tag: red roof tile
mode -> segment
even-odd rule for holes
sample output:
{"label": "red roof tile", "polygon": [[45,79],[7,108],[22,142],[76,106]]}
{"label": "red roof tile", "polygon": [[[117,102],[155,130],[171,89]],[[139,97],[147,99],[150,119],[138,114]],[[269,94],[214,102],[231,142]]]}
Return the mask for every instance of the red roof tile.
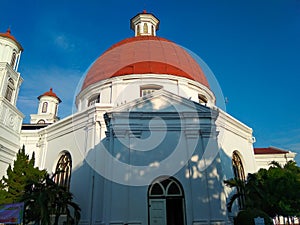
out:
{"label": "red roof tile", "polygon": [[266,148],[254,148],[254,154],[285,154],[290,152],[285,150],[284,150],[273,147],[270,147]]}
{"label": "red roof tile", "polygon": [[115,76],[119,76],[131,74],[145,74],[149,73],[162,74],[168,74],[188,78],[196,81],[208,87],[210,86],[200,66],[190,54],[178,45],[166,39],[154,36],[138,36],[136,37],[128,38],[112,46],[97,59],[88,72],[82,86],[82,90],[91,85],[98,82]]}
{"label": "red roof tile", "polygon": [[54,93],[52,88],[49,88],[51,89],[47,92],[46,92],[38,97],[39,101],[41,97],[45,96],[56,97],[54,98],[58,99],[59,103],[61,102],[61,99]]}
{"label": "red roof tile", "polygon": [[17,41],[15,37],[11,35],[11,31],[9,27],[6,32],[7,33],[0,33],[0,36],[3,37],[7,38],[12,40],[17,44],[21,51],[23,51],[23,49],[19,42]]}

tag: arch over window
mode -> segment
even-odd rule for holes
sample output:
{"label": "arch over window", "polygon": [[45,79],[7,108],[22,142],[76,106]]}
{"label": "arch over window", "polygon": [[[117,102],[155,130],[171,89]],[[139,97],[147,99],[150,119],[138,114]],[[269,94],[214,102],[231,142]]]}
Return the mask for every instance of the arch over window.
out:
{"label": "arch over window", "polygon": [[45,120],[42,119],[37,122],[39,124],[45,124]]}
{"label": "arch over window", "polygon": [[[238,152],[236,151],[234,151],[232,157],[232,165],[235,178],[236,178],[242,181],[246,181],[244,180],[246,179],[244,170],[242,161]],[[241,194],[241,195],[238,199],[238,204],[240,209],[243,209],[245,204],[245,199],[243,191],[241,188],[237,187],[237,192]]]}
{"label": "arch over window", "polygon": [[206,97],[207,96],[201,95],[203,94],[198,94],[198,99],[200,104],[206,104],[208,101]]}
{"label": "arch over window", "polygon": [[152,225],[158,224],[171,225],[185,225],[185,213],[184,194],[183,189],[181,185],[175,178],[171,177],[160,177],[153,182],[149,187],[148,192],[148,201],[149,205],[148,209],[149,213],[149,224]]}
{"label": "arch over window", "polygon": [[70,182],[72,166],[72,161],[71,156],[69,152],[63,152],[58,161],[56,167],[54,180],[57,184],[66,188],[66,190],[69,190],[70,186]]}
{"label": "arch over window", "polygon": [[149,197],[156,197],[160,196],[160,197],[179,196],[183,196],[182,189],[179,183],[173,178],[163,179],[165,178],[160,178],[153,182],[149,189]]}
{"label": "arch over window", "polygon": [[48,106],[48,102],[43,102],[42,109],[42,113],[46,113],[47,111]]}

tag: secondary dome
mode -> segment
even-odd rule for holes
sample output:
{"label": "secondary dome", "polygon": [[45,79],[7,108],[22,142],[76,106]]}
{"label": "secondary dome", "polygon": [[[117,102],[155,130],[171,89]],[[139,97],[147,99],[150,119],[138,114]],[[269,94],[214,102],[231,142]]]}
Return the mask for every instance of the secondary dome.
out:
{"label": "secondary dome", "polygon": [[54,93],[52,88],[50,88],[50,90],[39,96],[38,97],[39,101],[41,97],[47,96],[56,98],[59,102],[60,104],[61,100],[55,93]]}
{"label": "secondary dome", "polygon": [[131,27],[135,32],[135,37],[125,39],[112,46],[97,59],[91,67],[86,76],[82,86],[82,90],[93,84],[103,80],[118,76],[133,74],[168,74],[187,78],[198,82],[208,87],[209,87],[208,81],[199,65],[195,60],[188,52],[178,45],[164,38],[156,37],[156,30],[158,30],[159,20],[152,14],[147,13],[144,11],[131,19]]}
{"label": "secondary dome", "polygon": [[15,42],[20,50],[23,51],[23,49],[21,45],[16,39],[12,34],[11,36],[11,31],[9,27],[6,32],[7,33],[0,33],[0,37],[6,38],[11,40]]}

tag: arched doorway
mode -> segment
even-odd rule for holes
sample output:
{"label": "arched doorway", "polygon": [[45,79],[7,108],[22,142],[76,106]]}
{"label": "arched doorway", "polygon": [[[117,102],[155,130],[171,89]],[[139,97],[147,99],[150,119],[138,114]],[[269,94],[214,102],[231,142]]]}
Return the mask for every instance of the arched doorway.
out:
{"label": "arched doorway", "polygon": [[175,179],[170,177],[161,177],[152,182],[148,190],[148,199],[149,225],[185,225],[185,210],[184,195],[182,187],[179,182]]}

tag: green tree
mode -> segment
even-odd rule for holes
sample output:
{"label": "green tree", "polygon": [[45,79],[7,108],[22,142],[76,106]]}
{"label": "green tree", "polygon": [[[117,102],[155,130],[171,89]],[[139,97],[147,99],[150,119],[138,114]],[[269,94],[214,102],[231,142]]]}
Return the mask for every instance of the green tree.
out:
{"label": "green tree", "polygon": [[64,187],[57,185],[49,175],[47,174],[42,182],[29,186],[27,188],[26,194],[24,195],[25,205],[25,222],[31,222],[33,221],[37,223],[40,221],[42,225],[48,225],[52,224],[57,225],[61,215],[66,215],[66,224],[78,224],[80,217],[80,208],[77,204],[73,202],[73,196],[71,192],[67,191]]}
{"label": "green tree", "polygon": [[6,204],[18,202],[25,202],[25,224],[32,222],[36,224],[49,225],[57,225],[60,216],[64,214],[67,218],[66,225],[74,224],[78,224],[80,217],[80,208],[77,204],[73,202],[73,195],[65,188],[56,184],[50,176],[46,170],[41,170],[37,167],[34,167],[35,160],[33,155],[31,159],[25,153],[25,147],[19,150],[19,151],[13,164],[13,167],[9,166],[7,170],[7,176],[2,178],[0,184],[0,204]]}
{"label": "green tree", "polygon": [[36,167],[34,167],[35,161],[34,153],[30,159],[25,153],[25,148],[24,146],[19,150],[13,163],[13,168],[10,164],[7,170],[7,176],[2,178],[0,182],[0,204],[14,203],[22,201],[26,186],[32,183],[37,183],[42,181],[47,172]]}
{"label": "green tree", "polygon": [[255,225],[255,223],[254,218],[260,217],[264,219],[265,225],[273,225],[273,223],[271,219],[267,214],[260,210],[254,209],[249,209],[245,210],[240,210],[237,216],[234,220],[234,225]]}
{"label": "green tree", "polygon": [[290,217],[299,216],[300,208],[300,169],[294,161],[289,161],[282,167],[278,162],[272,162],[269,169],[260,169],[257,173],[249,174],[245,182],[235,179],[231,179],[224,181],[227,186],[240,188],[238,189],[244,192],[239,192],[232,196],[228,204],[228,209],[230,210],[233,203],[239,195],[244,195],[245,199],[245,210],[253,209],[257,209],[267,213],[271,217],[279,216]]}

